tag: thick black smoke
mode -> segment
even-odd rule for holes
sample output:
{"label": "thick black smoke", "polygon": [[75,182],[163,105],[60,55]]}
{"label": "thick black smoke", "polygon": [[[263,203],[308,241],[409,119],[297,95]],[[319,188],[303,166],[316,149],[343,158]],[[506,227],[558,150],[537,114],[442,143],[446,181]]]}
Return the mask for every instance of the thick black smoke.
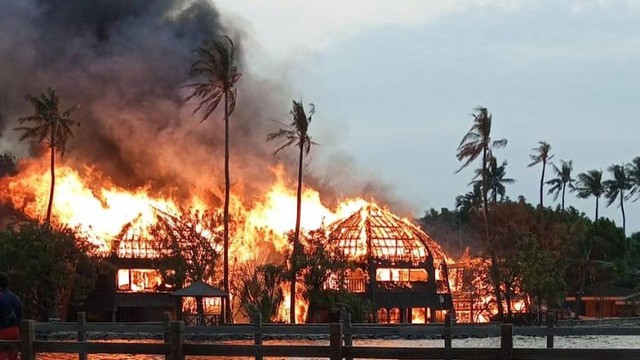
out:
{"label": "thick black smoke", "polygon": [[[238,57],[243,76],[239,84],[238,104],[231,120],[231,165],[232,183],[251,200],[254,195],[263,194],[276,178],[270,170],[278,159],[273,156],[274,144],[265,143],[266,134],[275,130],[271,119],[283,119],[291,105],[291,99],[299,97],[289,93],[288,86],[243,71],[241,31],[223,26],[218,12],[209,0],[0,0],[0,152],[11,150],[25,156],[27,146],[17,142],[16,118],[32,114],[32,109],[25,98],[26,94],[38,95],[51,86],[61,97],[64,106],[81,105],[74,118],[83,124],[69,144],[70,151],[64,160],[76,164],[75,169],[84,169],[88,164],[117,185],[127,187],[151,186],[154,191],[187,199],[192,195],[213,194],[208,198],[215,204],[220,204],[223,168],[223,122],[219,112],[201,124],[199,115],[191,114],[195,104],[185,104],[188,71],[193,61],[193,50],[205,40],[228,34],[234,39],[239,52]],[[321,191],[324,200],[329,201],[344,196],[363,195],[394,202],[388,187],[381,187],[375,176],[354,172],[354,162],[333,160],[317,176],[307,172],[306,183]],[[295,179],[296,161],[285,161],[288,172]],[[319,139],[323,149],[331,149],[331,139]]]}
{"label": "thick black smoke", "polygon": [[[222,173],[223,130],[221,117],[218,113],[200,125],[199,115],[192,115],[193,104],[184,104],[189,67],[194,60],[192,51],[205,40],[228,34],[235,39],[242,68],[242,47],[233,30],[222,27],[218,12],[209,1],[149,0],[82,0],[26,1],[0,0],[0,85],[0,149],[17,146],[15,131],[16,119],[31,113],[25,94],[38,94],[52,86],[60,95],[65,107],[78,103],[81,107],[74,117],[83,123],[71,145],[68,161],[92,165],[119,185],[136,187],[148,184],[161,191],[171,190],[174,195],[186,195],[195,191],[213,188]],[[232,141],[233,171],[244,179],[242,184],[249,193],[263,185],[269,177],[268,168],[274,160],[270,146],[265,143],[267,119],[280,117],[288,103],[281,95],[280,86],[244,74],[239,87],[238,108],[232,119]]]}

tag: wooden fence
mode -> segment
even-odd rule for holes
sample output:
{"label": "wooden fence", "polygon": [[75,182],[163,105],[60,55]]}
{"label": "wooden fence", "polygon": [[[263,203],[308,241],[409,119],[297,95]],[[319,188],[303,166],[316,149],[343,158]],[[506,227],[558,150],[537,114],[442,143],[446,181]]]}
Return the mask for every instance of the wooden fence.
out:
{"label": "wooden fence", "polygon": [[[189,355],[232,357],[250,357],[260,360],[264,357],[307,357],[336,359],[355,359],[359,358],[380,359],[497,359],[547,360],[562,359],[594,360],[598,359],[635,360],[640,359],[640,349],[554,349],[554,336],[609,335],[640,336],[640,327],[553,327],[551,322],[548,327],[514,327],[510,324],[495,324],[475,326],[455,326],[449,317],[443,325],[407,325],[351,324],[348,314],[339,323],[299,325],[264,324],[257,318],[250,324],[214,326],[184,326],[183,322],[171,321],[167,318],[164,322],[142,323],[102,323],[86,322],[84,314],[80,313],[76,323],[37,323],[31,320],[21,322],[21,341],[0,341],[0,350],[20,351],[22,360],[36,360],[36,353],[77,353],[80,360],[85,360],[88,354],[131,354],[164,355],[167,360],[182,360]],[[438,348],[354,346],[352,339],[367,336],[432,337],[444,339],[444,347]],[[110,342],[88,341],[88,334],[96,332],[162,334],[163,342]],[[277,337],[297,335],[302,336],[322,335],[329,338],[329,345],[264,345],[263,340],[267,335]],[[456,348],[452,346],[452,339],[457,336],[500,336],[500,348]],[[216,344],[188,341],[189,335],[203,338],[227,335],[253,337],[253,345],[243,344]],[[513,335],[547,336],[547,348],[513,348]],[[70,332],[77,333],[77,341],[58,341],[37,339],[35,334],[50,333]]]}

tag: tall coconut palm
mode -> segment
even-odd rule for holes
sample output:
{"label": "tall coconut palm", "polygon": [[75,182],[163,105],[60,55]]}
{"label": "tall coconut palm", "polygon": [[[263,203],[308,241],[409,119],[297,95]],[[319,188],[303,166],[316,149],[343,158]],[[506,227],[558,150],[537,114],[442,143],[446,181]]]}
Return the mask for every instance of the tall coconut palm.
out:
{"label": "tall coconut palm", "polygon": [[[497,164],[497,160],[494,156],[490,156],[489,166],[487,170],[487,187],[490,194],[492,204],[498,202],[498,195],[501,201],[504,199],[506,192],[506,184],[511,184],[515,183],[515,179],[509,178],[506,177],[506,171],[507,161],[503,161],[499,167]],[[472,184],[480,186],[482,186],[481,180],[473,180]],[[476,169],[476,178],[480,178],[482,169]]]}
{"label": "tall coconut palm", "polygon": [[495,293],[498,304],[498,317],[503,318],[502,299],[500,285],[497,272],[497,259],[491,243],[488,202],[487,198],[488,188],[487,177],[490,157],[492,149],[502,148],[507,145],[507,139],[492,140],[491,135],[492,115],[488,112],[487,108],[478,106],[474,109],[472,125],[470,129],[465,135],[458,146],[456,155],[457,159],[463,163],[458,172],[480,157],[481,161],[482,198],[483,202],[483,212],[485,223],[485,240],[490,253],[492,264],[491,268],[492,278]]}
{"label": "tall coconut palm", "polygon": [[73,106],[63,111],[60,108],[60,98],[52,88],[48,88],[46,93],[36,96],[28,95],[27,97],[34,109],[34,114],[30,116],[22,117],[18,119],[19,123],[26,126],[17,127],[15,130],[23,132],[19,141],[34,140],[39,143],[43,143],[50,150],[50,174],[51,178],[49,199],[47,208],[46,219],[47,224],[50,224],[51,220],[53,202],[55,186],[55,165],[56,151],[62,157],[66,152],[66,146],[68,139],[74,136],[72,127],[79,126],[79,122],[72,120],[71,115],[77,110],[78,106]]}
{"label": "tall coconut palm", "polygon": [[[205,121],[217,108],[220,103],[224,98],[224,121],[225,143],[224,161],[225,191],[223,218],[224,227],[223,236],[223,266],[224,290],[229,294],[229,214],[230,192],[230,178],[229,125],[229,119],[235,109],[237,97],[237,84],[241,76],[236,65],[234,42],[228,36],[210,41],[195,49],[196,60],[190,70],[190,75],[198,80],[186,86],[193,90],[187,97],[187,101],[194,100],[198,102],[193,114],[201,112],[202,116],[201,122]],[[226,301],[225,311],[228,319],[232,319],[229,301]]]}
{"label": "tall coconut palm", "polygon": [[589,172],[583,173],[578,174],[578,183],[576,187],[576,193],[579,198],[588,198],[592,196],[596,198],[595,217],[594,222],[597,222],[599,214],[599,201],[600,197],[604,194],[605,189],[603,184],[602,179],[603,172],[599,170],[590,170]]}
{"label": "tall coconut palm", "polygon": [[639,195],[633,201],[640,199],[640,156],[633,158],[632,162],[626,165],[629,178],[630,178],[632,186],[629,196],[636,194]]}
{"label": "tall coconut palm", "polygon": [[290,293],[290,322],[295,324],[295,296],[297,272],[297,256],[296,252],[299,247],[300,239],[301,206],[302,198],[303,168],[303,160],[305,156],[309,154],[312,145],[315,144],[311,139],[308,133],[308,129],[313,115],[315,111],[315,107],[312,103],[307,114],[302,103],[294,100],[292,108],[290,112],[291,118],[289,123],[281,123],[282,127],[276,132],[271,133],[267,135],[267,141],[279,141],[280,145],[275,152],[276,154],[282,150],[292,145],[298,147],[298,170],[297,203],[296,218],[292,259],[292,273]]}
{"label": "tall coconut palm", "polygon": [[605,190],[604,194],[607,199],[607,207],[608,207],[619,198],[619,205],[622,215],[622,224],[623,230],[626,235],[626,219],[624,207],[624,200],[628,198],[629,192],[632,188],[632,181],[624,165],[611,165],[608,170],[614,178],[604,181],[603,183]]}
{"label": "tall coconut palm", "polygon": [[573,184],[574,180],[571,176],[571,173],[573,168],[571,160],[567,161],[561,160],[560,162],[561,166],[559,169],[555,164],[551,164],[553,170],[555,174],[555,178],[549,180],[545,183],[551,186],[548,191],[548,194],[554,194],[554,201],[556,201],[559,195],[562,194],[561,205],[563,211],[565,207],[565,197],[566,189],[568,186],[571,192],[574,188]]}
{"label": "tall coconut palm", "polygon": [[542,167],[540,182],[539,196],[540,202],[540,209],[544,208],[543,201],[543,193],[545,173],[546,167],[553,157],[553,155],[550,155],[551,145],[544,141],[540,141],[538,147],[533,149],[534,153],[530,155],[531,162],[527,167],[531,167],[541,163]]}

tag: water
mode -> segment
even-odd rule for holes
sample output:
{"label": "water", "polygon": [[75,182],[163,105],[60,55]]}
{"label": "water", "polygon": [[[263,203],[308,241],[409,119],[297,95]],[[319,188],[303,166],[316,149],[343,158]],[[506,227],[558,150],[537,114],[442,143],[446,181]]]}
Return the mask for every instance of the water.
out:
{"label": "water", "polygon": [[[576,336],[560,337],[556,336],[554,340],[554,348],[581,348],[640,349],[640,336]],[[394,339],[390,340],[372,339],[354,339],[354,346],[387,347],[444,347],[443,340],[420,339],[416,340]],[[453,347],[500,348],[500,337],[490,337],[488,338],[453,339]],[[150,355],[94,354],[87,356],[91,360],[118,360],[126,358],[128,360],[164,360],[164,356]],[[546,348],[546,337],[536,337],[514,336],[514,348]],[[264,345],[284,345],[288,344],[305,345],[329,345],[328,340],[265,340]],[[37,360],[75,360],[79,358],[77,354],[38,354]],[[197,360],[220,359],[223,357],[205,356],[186,356],[187,359]],[[230,344],[253,344],[253,341],[226,341],[215,343]],[[246,360],[251,358],[225,358],[231,360]]]}

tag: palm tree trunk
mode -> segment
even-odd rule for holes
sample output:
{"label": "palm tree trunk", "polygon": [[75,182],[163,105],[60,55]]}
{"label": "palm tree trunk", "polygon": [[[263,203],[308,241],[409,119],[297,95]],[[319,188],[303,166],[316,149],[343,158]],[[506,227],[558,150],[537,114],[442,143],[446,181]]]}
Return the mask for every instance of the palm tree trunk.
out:
{"label": "palm tree trunk", "polygon": [[595,217],[594,222],[597,223],[598,219],[598,215],[599,215],[598,211],[599,205],[599,196],[596,196],[596,200]]}
{"label": "palm tree trunk", "polygon": [[[227,94],[225,93],[225,161],[225,194],[223,220],[224,224],[223,239],[223,271],[224,291],[229,295],[229,215],[230,189],[230,181],[229,166],[230,162],[229,145],[229,107]],[[230,301],[226,301],[224,310],[226,314],[226,318],[228,322],[233,322],[231,311]]]}
{"label": "palm tree trunk", "polygon": [[504,314],[502,304],[502,299],[499,280],[497,257],[491,243],[490,234],[490,227],[488,211],[487,184],[486,174],[487,172],[487,160],[488,150],[485,145],[483,148],[482,178],[483,213],[485,222],[485,229],[486,243],[489,249],[491,260],[490,274],[493,285],[496,298],[499,318],[503,320]]}
{"label": "palm tree trunk", "polygon": [[620,194],[620,204],[622,215],[622,223],[623,231],[626,239],[626,219],[624,207],[624,193],[621,189]]}
{"label": "palm tree trunk", "polygon": [[294,325],[296,320],[295,313],[295,295],[297,275],[298,257],[297,253],[300,241],[301,212],[303,169],[304,141],[300,140],[300,144],[299,153],[298,176],[297,199],[296,220],[292,260],[292,275],[290,293],[290,323]]}
{"label": "palm tree trunk", "polygon": [[50,224],[51,220],[53,200],[54,196],[55,182],[55,154],[54,137],[53,132],[51,136],[50,157],[50,172],[51,176],[50,189],[49,200],[47,209],[46,220],[46,224]]}
{"label": "palm tree trunk", "polygon": [[563,183],[562,190],[562,209],[564,212],[565,206],[565,195],[566,183]]}
{"label": "palm tree trunk", "polygon": [[543,194],[544,180],[545,174],[546,162],[543,162],[542,165],[542,170],[540,182],[540,188],[539,192],[540,200],[540,206],[542,210],[544,208],[543,201]]}

